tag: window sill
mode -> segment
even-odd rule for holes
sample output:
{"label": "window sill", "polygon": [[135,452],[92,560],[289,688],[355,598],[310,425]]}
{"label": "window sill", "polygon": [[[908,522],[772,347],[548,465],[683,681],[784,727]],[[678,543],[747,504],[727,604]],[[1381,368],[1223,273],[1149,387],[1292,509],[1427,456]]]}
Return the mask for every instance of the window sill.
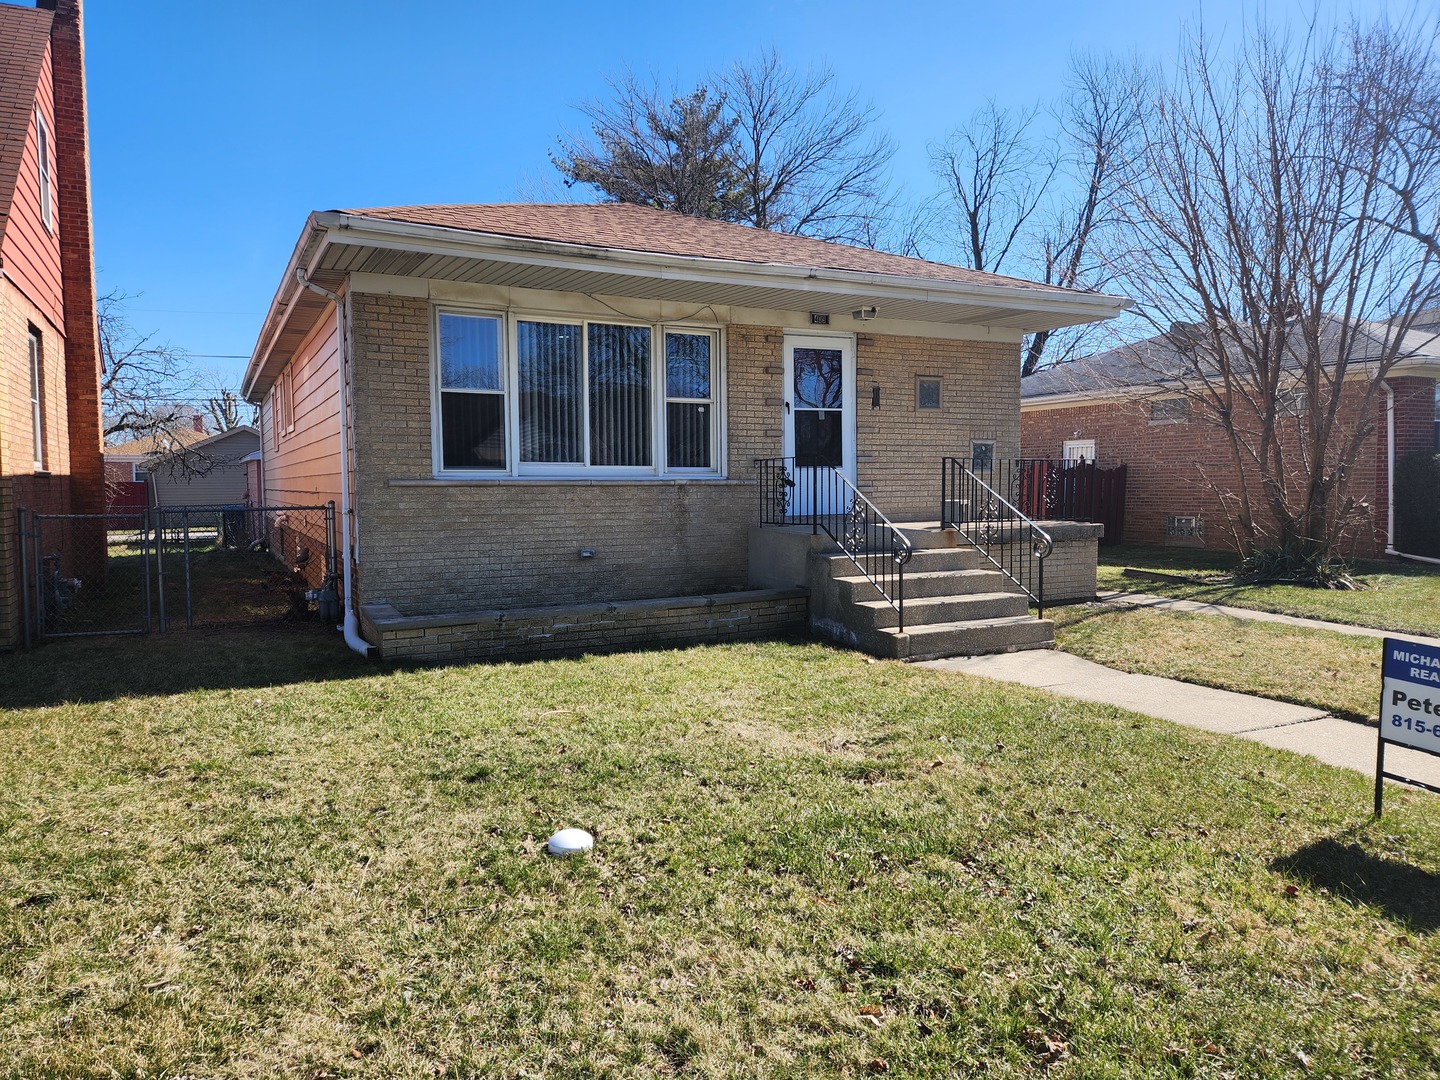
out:
{"label": "window sill", "polygon": [[490,478],[470,477],[415,478],[389,478],[384,482],[390,487],[457,487],[541,486],[556,487],[599,486],[630,486],[643,487],[688,485],[692,484],[705,485],[736,486],[753,485],[755,481],[731,479],[723,477],[679,477],[675,476],[636,478],[615,477],[610,478],[554,477],[507,477]]}

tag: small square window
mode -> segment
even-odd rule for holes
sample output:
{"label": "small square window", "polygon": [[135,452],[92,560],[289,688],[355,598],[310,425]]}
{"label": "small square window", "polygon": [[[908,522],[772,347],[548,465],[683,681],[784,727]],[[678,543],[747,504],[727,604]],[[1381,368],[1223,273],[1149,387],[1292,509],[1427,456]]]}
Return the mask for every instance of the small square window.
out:
{"label": "small square window", "polygon": [[1188,421],[1190,413],[1190,401],[1185,398],[1170,398],[1152,401],[1150,419],[1151,423],[1182,423]]}
{"label": "small square window", "polygon": [[989,471],[993,468],[995,445],[994,441],[988,440],[978,441],[971,441],[971,472]]}
{"label": "small square window", "polygon": [[916,404],[918,409],[932,409],[937,410],[941,408],[941,380],[937,378],[921,378],[917,380]]}

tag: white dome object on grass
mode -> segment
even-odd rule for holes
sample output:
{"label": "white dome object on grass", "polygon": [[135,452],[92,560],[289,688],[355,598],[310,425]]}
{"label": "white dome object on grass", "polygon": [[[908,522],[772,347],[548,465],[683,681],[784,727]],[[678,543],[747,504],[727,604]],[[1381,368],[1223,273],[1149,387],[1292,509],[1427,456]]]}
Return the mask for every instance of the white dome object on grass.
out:
{"label": "white dome object on grass", "polygon": [[594,838],[587,832],[578,828],[566,828],[556,832],[548,841],[547,850],[551,855],[566,856],[589,851],[594,847]]}

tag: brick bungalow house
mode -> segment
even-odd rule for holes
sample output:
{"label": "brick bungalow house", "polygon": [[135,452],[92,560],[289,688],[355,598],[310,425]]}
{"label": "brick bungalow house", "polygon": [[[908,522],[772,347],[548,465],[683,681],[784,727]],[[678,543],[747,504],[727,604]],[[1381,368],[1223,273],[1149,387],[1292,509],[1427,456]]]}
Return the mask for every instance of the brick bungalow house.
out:
{"label": "brick bungalow house", "polygon": [[[79,0],[42,0],[35,9],[0,3],[0,648],[14,647],[19,642],[21,613],[17,508],[56,513],[102,513],[106,505],[101,451],[100,380],[96,324],[81,12]],[[97,533],[77,541],[102,546],[104,537]]]}
{"label": "brick bungalow house", "polygon": [[[826,557],[805,527],[798,555],[754,534],[762,512],[757,461],[771,458],[795,496],[789,512],[804,514],[810,475],[841,475],[894,523],[937,518],[941,456],[1015,456],[1019,448],[1018,346],[1025,331],[1110,318],[1128,302],[909,258],[622,204],[417,206],[312,213],[304,225],[242,382],[246,399],[260,405],[263,486],[268,504],[338,503],[349,641],[362,650],[361,635],[386,655],[489,656],[610,647],[638,640],[701,640],[781,631],[816,613],[807,567]],[[962,645],[1010,648],[1051,640],[1046,626],[1037,638],[1022,595],[1005,595],[960,551],[916,551],[907,632],[870,615],[874,651],[911,656]],[[840,583],[852,608],[874,601],[862,584]],[[950,595],[964,584],[980,601]],[[1051,577],[1062,591],[1061,555]]]}
{"label": "brick bungalow house", "polygon": [[[1022,380],[1021,455],[1028,458],[1084,458],[1105,465],[1128,465],[1124,528],[1126,543],[1234,548],[1235,544],[1216,486],[1233,486],[1235,471],[1222,429],[1192,413],[1192,402],[1183,394],[1178,374],[1185,368],[1170,335],[1159,336],[1043,371]],[[1393,461],[1405,453],[1436,449],[1440,431],[1436,382],[1440,366],[1440,312],[1426,312],[1402,343],[1404,357],[1393,366],[1371,420],[1373,429],[1357,461],[1349,492],[1362,501],[1360,520],[1346,536],[1347,553],[1360,558],[1396,553],[1390,482]],[[1379,324],[1366,324],[1356,349],[1377,348],[1386,330]],[[1292,415],[1281,422],[1302,423],[1304,396],[1292,396]],[[1341,423],[1354,425],[1360,417],[1341,403]]]}

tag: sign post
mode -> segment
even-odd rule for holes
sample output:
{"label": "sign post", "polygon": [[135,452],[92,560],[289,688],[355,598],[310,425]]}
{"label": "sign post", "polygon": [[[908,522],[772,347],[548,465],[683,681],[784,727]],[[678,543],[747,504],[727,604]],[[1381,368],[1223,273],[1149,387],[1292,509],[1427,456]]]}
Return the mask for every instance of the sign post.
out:
{"label": "sign post", "polygon": [[1383,813],[1383,781],[1388,778],[1439,793],[1440,787],[1385,771],[1385,749],[1388,742],[1440,756],[1440,647],[1386,637],[1384,641],[1384,659],[1382,673],[1382,693],[1379,717],[1374,811],[1377,818]]}

